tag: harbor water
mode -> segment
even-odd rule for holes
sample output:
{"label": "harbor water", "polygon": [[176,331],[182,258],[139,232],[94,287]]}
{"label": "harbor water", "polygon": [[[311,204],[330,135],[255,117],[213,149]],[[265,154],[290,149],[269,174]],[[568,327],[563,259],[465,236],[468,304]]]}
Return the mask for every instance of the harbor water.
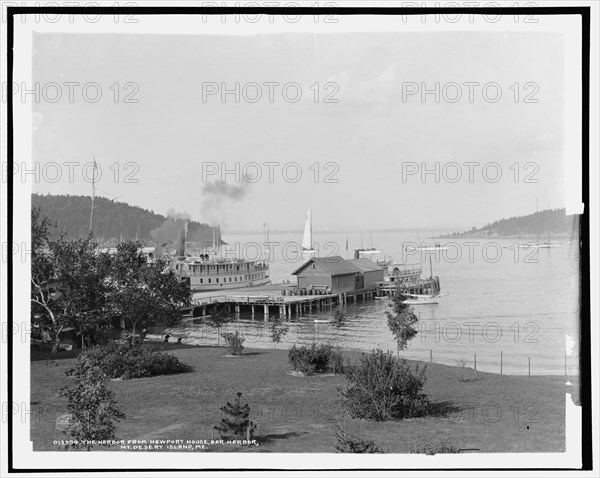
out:
{"label": "harbor water", "polygon": [[[438,241],[448,246],[447,250],[405,252],[404,245],[418,243],[416,234],[403,232],[377,232],[373,238],[373,246],[396,261],[423,265],[423,277],[430,276],[430,266],[441,281],[442,293],[449,293],[437,304],[414,306],[420,318],[418,335],[400,355],[406,358],[453,365],[462,360],[481,371],[523,375],[550,375],[577,374],[579,366],[578,342],[579,338],[579,259],[576,241],[561,240],[561,247],[541,249],[517,247],[514,239],[447,239]],[[375,348],[396,352],[395,340],[388,328],[385,313],[389,299],[352,303],[342,306],[348,322],[339,330],[324,322],[331,318],[332,310],[327,310],[287,320],[288,332],[279,344],[272,344],[269,327],[259,312],[253,319],[248,313],[224,327],[221,332],[240,330],[246,338],[244,347],[273,348],[288,348],[295,344],[308,344],[314,340],[331,343],[345,349],[369,351]],[[303,263],[298,244],[301,240],[301,233],[270,233],[270,274],[273,282],[294,281],[291,273]],[[370,234],[362,239],[360,233],[325,233],[316,231],[315,235],[320,257],[336,255],[351,258],[353,248],[371,246]],[[230,253],[254,260],[264,247],[264,237],[260,234],[232,234],[224,237]],[[183,336],[185,343],[204,345],[217,343],[216,331],[207,325],[190,323],[178,329],[168,329],[171,336]],[[433,244],[434,240],[421,233],[421,242]]]}

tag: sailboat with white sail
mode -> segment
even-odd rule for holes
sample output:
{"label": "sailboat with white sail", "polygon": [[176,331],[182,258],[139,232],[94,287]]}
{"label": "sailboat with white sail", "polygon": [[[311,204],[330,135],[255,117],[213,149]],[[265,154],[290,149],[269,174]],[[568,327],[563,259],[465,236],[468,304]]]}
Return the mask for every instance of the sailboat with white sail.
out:
{"label": "sailboat with white sail", "polygon": [[269,236],[269,224],[265,222],[264,221],[263,226],[265,230],[264,245],[262,252],[267,254],[270,255],[271,251]]}
{"label": "sailboat with white sail", "polygon": [[304,258],[307,259],[314,256],[315,250],[313,245],[312,230],[312,218],[311,209],[309,208],[307,212],[304,231],[302,243],[302,253]]}

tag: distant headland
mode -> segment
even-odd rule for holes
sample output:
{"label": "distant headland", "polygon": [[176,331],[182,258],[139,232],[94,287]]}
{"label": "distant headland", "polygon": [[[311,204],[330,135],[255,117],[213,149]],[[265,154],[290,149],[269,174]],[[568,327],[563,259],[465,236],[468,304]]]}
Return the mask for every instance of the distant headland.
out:
{"label": "distant headland", "polygon": [[552,239],[577,237],[578,227],[578,215],[566,215],[565,207],[560,209],[549,209],[522,216],[516,216],[495,221],[480,228],[474,227],[469,231],[449,233],[437,237],[441,238],[484,238],[529,239],[535,238]]}

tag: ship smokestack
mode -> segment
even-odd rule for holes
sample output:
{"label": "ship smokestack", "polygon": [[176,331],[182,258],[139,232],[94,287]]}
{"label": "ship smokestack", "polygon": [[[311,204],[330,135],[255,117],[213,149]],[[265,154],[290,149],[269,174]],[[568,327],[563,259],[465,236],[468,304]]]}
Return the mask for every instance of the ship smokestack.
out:
{"label": "ship smokestack", "polygon": [[179,237],[177,245],[176,253],[177,257],[181,258],[185,258],[185,245],[187,233],[187,222],[184,222],[184,227],[181,231]]}

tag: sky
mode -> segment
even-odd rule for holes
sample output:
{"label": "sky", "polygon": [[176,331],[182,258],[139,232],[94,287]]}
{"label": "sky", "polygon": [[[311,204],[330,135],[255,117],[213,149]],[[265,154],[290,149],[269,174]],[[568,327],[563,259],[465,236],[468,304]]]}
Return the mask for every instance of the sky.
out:
{"label": "sky", "polygon": [[[223,231],[261,231],[266,221],[272,230],[302,230],[307,209],[311,206],[314,229],[347,230],[469,228],[507,217],[535,212],[536,206],[563,207],[563,123],[564,79],[563,42],[560,34],[537,32],[416,32],[408,33],[269,34],[242,36],[37,33],[34,38],[33,75],[46,92],[34,105],[34,161],[43,164],[77,162],[82,167],[95,157],[102,171],[96,193],[164,214],[170,209],[187,213],[195,220],[221,225]],[[41,181],[33,186],[37,193],[90,195],[91,185],[77,168],[71,181],[65,173],[58,182]],[[223,87],[233,90],[239,82],[239,102],[232,93],[221,98]],[[57,102],[54,98],[51,82],[60,85],[62,96]],[[440,96],[420,94],[424,87],[433,91],[439,82]],[[72,102],[68,99],[68,82],[76,82]],[[97,102],[91,102],[99,86],[102,96]],[[84,98],[81,85],[97,83],[88,89]],[[420,175],[424,167],[439,174]]]}

